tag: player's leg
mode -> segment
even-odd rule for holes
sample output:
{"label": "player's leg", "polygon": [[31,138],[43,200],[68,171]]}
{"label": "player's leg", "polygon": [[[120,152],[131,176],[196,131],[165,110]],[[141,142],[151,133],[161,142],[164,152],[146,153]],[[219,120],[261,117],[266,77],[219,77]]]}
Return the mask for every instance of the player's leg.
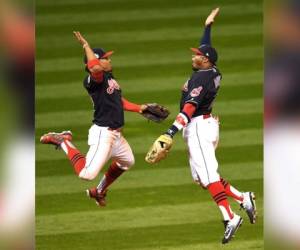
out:
{"label": "player's leg", "polygon": [[[192,170],[192,174],[195,181],[200,182],[202,187],[206,188],[209,192],[219,208],[223,217],[225,228],[224,236],[222,242],[224,244],[230,241],[242,222],[242,218],[238,215],[233,212],[228,202],[224,187],[221,182],[219,176],[217,172],[217,162],[213,163],[212,160],[209,160],[207,154],[207,149],[201,151],[195,147],[190,147],[190,165]],[[212,148],[213,150],[213,144]]]}
{"label": "player's leg", "polygon": [[[250,222],[250,223],[254,224],[256,221],[257,212],[256,211],[255,196],[253,192],[241,192],[230,184],[230,183],[221,177],[220,180],[224,187],[226,195],[233,198],[234,200],[240,204],[241,208],[245,210],[249,218]],[[212,123],[214,123],[214,130],[212,127],[211,131],[212,139],[215,151],[217,147],[219,140],[219,117],[215,116],[217,117],[213,117]]]}
{"label": "player's leg", "polygon": [[228,182],[224,179],[221,176],[220,178],[221,182],[224,187],[226,195],[233,198],[236,201],[240,204],[242,203],[244,199],[243,194],[243,193],[239,191]]}
{"label": "player's leg", "polygon": [[118,178],[134,164],[134,157],[131,149],[128,143],[124,137],[118,132],[113,132],[116,134],[117,138],[113,146],[111,156],[114,160],[108,169],[104,174],[96,188],[92,188],[88,190],[88,195],[92,198],[96,199],[96,203],[101,206],[105,206],[106,204],[105,198],[108,190],[108,187],[112,185]]}
{"label": "player's leg", "polygon": [[249,218],[249,220],[251,224],[255,224],[257,215],[255,200],[255,196],[254,192],[240,192],[225,180],[221,177],[221,181],[224,187],[226,194],[226,195],[231,197],[239,203],[241,207],[247,214]]}
{"label": "player's leg", "polygon": [[222,243],[227,243],[233,236],[241,224],[242,222],[242,218],[232,212],[231,208],[227,199],[224,187],[221,182],[218,171],[218,163],[215,156],[215,150],[213,141],[215,141],[217,129],[214,127],[210,127],[211,123],[208,121],[200,120],[188,128],[190,130],[186,139],[188,145],[190,158],[189,159],[193,177],[197,176],[198,180],[200,181],[202,186],[206,187],[219,208],[224,219],[225,229],[224,237]]}
{"label": "player's leg", "polygon": [[86,180],[90,180],[94,179],[107,161],[109,159],[112,146],[115,138],[112,133],[109,133],[106,128],[100,127],[94,124],[89,131],[89,136],[88,143],[90,147],[86,157],[71,143],[72,137],[72,133],[69,131],[64,131],[61,133],[55,133],[51,132],[42,136],[40,141],[45,144],[52,144],[59,148],[63,149],[70,161],[73,167],[76,174],[81,178]]}
{"label": "player's leg", "polygon": [[46,144],[51,144],[56,146],[56,148],[60,148],[64,151],[71,162],[72,165],[76,174],[78,175],[83,167],[85,166],[85,156],[83,156],[77,148],[71,143],[72,139],[72,135],[71,131],[64,131],[60,133],[51,132],[44,135],[40,138],[41,143]]}
{"label": "player's leg", "polygon": [[[234,215],[230,207],[225,191],[224,187],[220,181],[220,178],[216,170],[217,168],[217,161],[213,162],[207,158],[207,153],[207,149],[205,149],[206,155],[203,156],[204,150],[199,147],[195,146],[189,146],[189,153],[190,157],[189,159],[192,175],[194,180],[200,184],[209,191],[212,197],[219,207],[223,217],[225,221],[232,219]],[[190,140],[189,143],[193,143],[193,140]]]}
{"label": "player's leg", "polygon": [[[241,204],[243,200],[243,196],[242,193],[232,186],[224,179],[221,176],[220,178],[222,184],[223,184],[225,191],[226,195],[233,198],[240,204]],[[219,122],[220,124],[219,118],[220,117],[216,116],[212,118],[210,122],[215,124],[213,124],[209,129],[211,137],[212,143],[213,141],[214,148],[216,151],[219,141]]]}
{"label": "player's leg", "polygon": [[89,131],[89,135],[88,140],[89,150],[86,156],[86,161],[85,165],[80,172],[79,177],[86,180],[93,180],[98,174],[104,166],[111,156],[112,148],[117,138],[113,132],[109,130],[105,127],[100,127],[94,124]]}
{"label": "player's leg", "polygon": [[126,171],[133,165],[134,165],[134,157],[131,149],[128,143],[124,137],[119,132],[117,141],[116,142],[113,147],[112,152],[112,157],[114,160],[109,168],[101,180],[97,188],[102,192],[103,192],[121,175]]}

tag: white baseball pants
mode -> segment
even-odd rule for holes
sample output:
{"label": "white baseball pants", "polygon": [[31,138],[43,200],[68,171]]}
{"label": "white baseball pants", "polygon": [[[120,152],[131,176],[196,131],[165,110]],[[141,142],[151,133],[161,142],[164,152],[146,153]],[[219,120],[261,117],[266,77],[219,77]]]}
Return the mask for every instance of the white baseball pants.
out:
{"label": "white baseball pants", "polygon": [[95,178],[110,158],[117,161],[122,169],[127,170],[134,164],[134,156],[130,147],[128,143],[124,137],[123,137],[121,132],[114,130],[109,130],[108,127],[101,127],[94,124],[89,130],[88,140],[89,150],[86,156],[86,162],[85,166],[81,171],[79,175],[80,178],[88,180],[91,180]]}
{"label": "white baseball pants", "polygon": [[183,136],[187,144],[189,152],[189,162],[193,179],[204,187],[206,187],[211,183],[219,181],[220,177],[218,171],[218,163],[215,154],[215,148],[218,142],[219,138],[219,122],[216,118],[211,117],[204,119],[203,116],[197,116],[199,117],[192,118],[191,121],[183,131]]}

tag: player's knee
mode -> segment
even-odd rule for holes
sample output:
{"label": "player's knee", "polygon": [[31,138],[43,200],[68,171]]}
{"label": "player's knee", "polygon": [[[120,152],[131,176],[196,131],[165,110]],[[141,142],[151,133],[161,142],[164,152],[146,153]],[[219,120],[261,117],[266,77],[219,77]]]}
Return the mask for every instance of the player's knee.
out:
{"label": "player's knee", "polygon": [[79,174],[79,176],[78,174],[79,178],[85,180],[90,181],[96,178],[97,174],[95,173],[90,173],[89,170],[88,172],[86,168],[83,168]]}
{"label": "player's knee", "polygon": [[135,163],[135,159],[133,155],[130,159],[129,163],[128,164],[129,168],[133,166]]}
{"label": "player's knee", "polygon": [[193,181],[196,183],[194,184],[196,184],[204,189],[207,189],[207,185],[202,182],[198,179],[197,179]]}
{"label": "player's knee", "polygon": [[220,176],[217,174],[214,176],[207,182],[206,187],[207,188],[210,184],[215,183],[220,181]]}
{"label": "player's knee", "polygon": [[135,159],[133,155],[131,157],[126,160],[126,162],[124,162],[120,163],[120,166],[119,167],[124,170],[126,171],[130,169],[135,163]]}

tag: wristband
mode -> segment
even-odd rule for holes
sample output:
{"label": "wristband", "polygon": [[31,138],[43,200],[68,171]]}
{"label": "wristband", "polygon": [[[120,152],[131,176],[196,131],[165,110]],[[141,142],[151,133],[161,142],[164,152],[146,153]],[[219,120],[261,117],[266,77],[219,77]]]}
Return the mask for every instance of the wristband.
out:
{"label": "wristband", "polygon": [[179,131],[184,127],[185,127],[190,120],[188,116],[183,112],[182,112],[177,115],[176,119],[172,125],[168,130],[166,133],[172,137]]}

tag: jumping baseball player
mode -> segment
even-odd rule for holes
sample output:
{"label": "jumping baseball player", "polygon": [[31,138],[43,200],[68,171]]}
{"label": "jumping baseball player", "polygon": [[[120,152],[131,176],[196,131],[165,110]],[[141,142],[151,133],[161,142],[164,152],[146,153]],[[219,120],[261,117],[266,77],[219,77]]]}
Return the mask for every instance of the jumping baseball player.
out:
{"label": "jumping baseball player", "polygon": [[227,197],[231,197],[235,199],[247,213],[252,224],[256,222],[256,209],[253,192],[248,192],[242,193],[230,185],[227,181],[220,177],[218,170],[218,163],[215,154],[215,150],[217,146],[219,137],[219,123],[218,118],[212,116],[212,107],[220,86],[221,74],[216,65],[218,56],[216,50],[211,45],[210,33],[212,24],[219,12],[219,8],[215,8],[206,19],[204,34],[200,42],[200,47],[190,49],[196,54],[192,56],[192,62],[193,72],[191,76],[182,87],[182,95],[180,105],[180,112],[177,116],[175,121],[165,134],[162,135],[156,140],[146,156],[146,161],[150,163],[155,163],[164,158],[168,152],[172,145],[172,139],[177,132],[183,129],[183,136],[188,146],[189,152],[189,160],[192,176],[194,181],[209,191],[212,197],[217,204],[223,216],[225,228],[224,236],[222,240],[223,244],[228,243],[232,238],[242,223],[243,219],[232,211],[228,202]]}
{"label": "jumping baseball player", "polygon": [[94,115],[93,124],[89,130],[88,141],[89,149],[86,156],[82,155],[80,151],[71,143],[72,139],[72,135],[71,131],[64,131],[60,133],[51,132],[42,136],[40,140],[42,144],[52,144],[64,151],[71,162],[75,172],[81,179],[88,180],[92,180],[97,176],[108,160],[112,158],[113,161],[101,180],[98,186],[87,190],[88,196],[96,200],[97,205],[102,206],[106,205],[105,197],[109,186],[121,175],[131,167],[134,163],[134,156],[128,143],[122,134],[121,130],[124,124],[124,110],[139,113],[150,119],[157,114],[151,112],[151,117],[147,117],[148,108],[157,107],[159,111],[163,113],[163,120],[167,117],[168,113],[163,107],[156,104],[148,104],[138,105],[130,102],[122,97],[120,86],[112,74],[112,66],[110,58],[114,51],[105,51],[99,48],[92,49],[89,44],[79,32],[74,32],[75,37],[83,47],[85,54],[84,61],[88,74],[83,81],[84,86],[92,100],[94,108]]}

